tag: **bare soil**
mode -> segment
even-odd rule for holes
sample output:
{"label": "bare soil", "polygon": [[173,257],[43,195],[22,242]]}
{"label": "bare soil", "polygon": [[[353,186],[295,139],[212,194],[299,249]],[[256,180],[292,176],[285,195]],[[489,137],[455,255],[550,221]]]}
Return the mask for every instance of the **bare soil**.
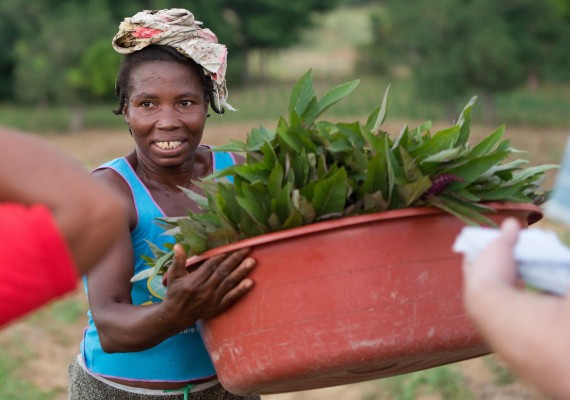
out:
{"label": "bare soil", "polygon": [[[16,372],[17,376],[27,380],[43,390],[54,390],[56,400],[66,400],[67,368],[73,356],[78,353],[79,343],[87,320],[83,311],[80,317],[72,323],[58,323],[51,320],[45,313],[37,314],[13,324],[0,332],[0,346],[8,351],[18,360],[23,360],[23,364]],[[126,154],[133,149],[134,144],[127,130],[115,131],[96,130],[79,133],[48,136],[48,140],[88,167],[92,168],[109,159]],[[490,369],[488,359],[500,364],[500,360],[492,355],[454,364],[477,399],[492,400],[524,399],[533,400],[543,400],[536,392],[520,381],[503,384],[497,383],[497,374]],[[566,132],[561,129],[544,130],[514,127],[506,130],[515,147],[528,150],[531,164],[553,162],[558,162],[562,153],[566,139]],[[264,400],[355,399],[355,400],[390,399],[377,381],[327,388],[318,390],[263,396]],[[251,127],[259,126],[259,122],[228,125],[214,124],[208,127],[202,142],[215,145],[226,143],[230,138],[244,139]],[[86,311],[87,305],[82,290],[78,289],[71,297]],[[493,130],[483,127],[475,127],[473,134],[474,139]],[[434,395],[427,393],[417,398],[424,400],[438,399]],[[402,124],[393,123],[393,131],[398,132]],[[546,186],[553,180],[551,175]],[[266,126],[271,127],[270,122]]]}

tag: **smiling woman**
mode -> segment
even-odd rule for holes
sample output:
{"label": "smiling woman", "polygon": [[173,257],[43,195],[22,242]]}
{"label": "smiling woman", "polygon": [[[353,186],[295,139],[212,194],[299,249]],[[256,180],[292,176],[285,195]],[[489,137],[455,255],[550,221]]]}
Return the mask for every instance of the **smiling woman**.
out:
{"label": "smiling woman", "polygon": [[226,101],[225,77],[226,51],[211,31],[202,28],[188,10],[173,9],[158,11],[144,11],[124,20],[113,42],[115,50],[125,54],[117,79],[116,92],[120,102],[115,114],[123,116],[136,145],[131,153],[104,164],[94,171],[94,175],[121,193],[130,205],[129,220],[122,228],[118,240],[95,271],[87,275],[85,280],[89,303],[89,324],[82,341],[80,354],[70,367],[69,399],[164,399],[239,399],[221,386],[195,323],[198,319],[217,315],[245,295],[254,284],[247,276],[256,262],[247,256],[249,249],[221,255],[189,273],[185,267],[186,254],[181,246],[175,245],[168,290],[153,275],[132,285],[130,278],[147,267],[143,258],[153,255],[149,242],[168,247],[170,240],[155,222],[155,218],[183,216],[190,210],[200,212],[199,207],[182,190],[199,190],[192,182],[217,170],[236,163],[237,158],[232,153],[212,153],[209,146],[201,144],[209,108],[218,113],[231,108]]}

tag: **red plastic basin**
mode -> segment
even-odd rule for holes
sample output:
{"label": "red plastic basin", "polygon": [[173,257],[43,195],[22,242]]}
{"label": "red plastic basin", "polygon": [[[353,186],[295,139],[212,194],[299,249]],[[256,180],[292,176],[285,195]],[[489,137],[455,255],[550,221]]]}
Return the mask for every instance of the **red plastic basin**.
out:
{"label": "red plastic basin", "polygon": [[[238,395],[278,393],[312,389],[358,382],[411,372],[484,355],[490,352],[464,313],[462,299],[461,257],[451,251],[452,243],[464,224],[455,217],[432,208],[410,208],[324,222],[249,239],[218,248],[188,260],[190,266],[212,255],[245,247],[253,247],[251,255],[258,264],[250,277],[256,282],[251,292],[229,310],[213,319],[200,321],[201,332],[223,387]],[[498,222],[508,216],[514,216],[525,226],[542,218],[541,208],[527,204],[495,204],[499,213],[490,217]]]}

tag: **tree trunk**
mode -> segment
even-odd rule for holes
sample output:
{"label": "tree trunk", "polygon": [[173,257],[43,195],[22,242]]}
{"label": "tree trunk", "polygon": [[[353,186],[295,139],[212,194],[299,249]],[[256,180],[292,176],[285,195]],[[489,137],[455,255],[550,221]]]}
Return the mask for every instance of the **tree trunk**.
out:
{"label": "tree trunk", "polygon": [[265,82],[267,79],[267,61],[269,57],[268,56],[268,50],[266,49],[260,49],[259,56],[259,78],[260,82]]}
{"label": "tree trunk", "polygon": [[483,112],[483,120],[485,124],[490,125],[496,125],[496,113],[493,94],[487,91],[484,91],[481,97],[482,98]]}
{"label": "tree trunk", "polygon": [[540,80],[538,72],[533,68],[532,68],[529,73],[527,77],[527,88],[532,92],[536,92],[539,88]]}
{"label": "tree trunk", "polygon": [[246,84],[250,83],[251,77],[250,68],[250,64],[251,52],[248,50],[244,50],[243,55],[243,61],[241,75],[242,73],[242,81],[245,85]]}
{"label": "tree trunk", "polygon": [[70,131],[76,133],[82,132],[85,128],[85,116],[86,110],[84,104],[78,104],[80,105],[75,105],[71,107]]}

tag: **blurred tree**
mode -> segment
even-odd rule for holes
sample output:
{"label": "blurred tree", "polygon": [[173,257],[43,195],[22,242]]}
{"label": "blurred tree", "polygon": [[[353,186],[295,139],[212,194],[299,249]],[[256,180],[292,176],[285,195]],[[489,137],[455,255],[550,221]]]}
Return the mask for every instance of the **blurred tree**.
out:
{"label": "blurred tree", "polygon": [[548,78],[559,79],[570,79],[570,52],[568,52],[568,43],[570,43],[570,25],[569,21],[570,1],[566,0],[546,0],[538,2],[531,0],[511,0],[499,2],[499,10],[508,23],[511,37],[516,41],[518,50],[518,58],[523,66],[527,80],[527,84],[530,89],[536,89],[541,81]]}
{"label": "blurred tree", "polygon": [[185,7],[189,8],[204,25],[217,33],[220,42],[227,44],[231,56],[228,71],[229,80],[248,77],[248,55],[253,51],[265,52],[290,46],[297,42],[303,29],[310,28],[314,23],[313,14],[332,9],[340,0],[290,0],[285,3],[279,0],[195,0],[191,2],[167,0],[131,0],[125,1],[103,0],[0,0],[0,45],[5,49],[0,61],[0,100],[16,100],[23,103],[44,105],[61,104],[69,105],[74,111],[72,129],[81,130],[84,103],[100,100],[107,100],[113,95],[114,83],[120,56],[111,50],[110,41],[122,20],[140,10]]}
{"label": "blurred tree", "polygon": [[358,72],[367,73],[385,74],[389,71],[390,63],[390,51],[387,45],[380,46],[379,44],[386,44],[390,37],[390,33],[392,28],[389,14],[384,7],[378,7],[370,13],[372,41],[359,47],[359,54],[356,68]]}
{"label": "blurred tree", "polygon": [[0,7],[0,48],[2,48],[2,57],[0,57],[0,101],[5,101],[13,99],[13,90],[11,78],[13,75],[13,71],[15,63],[15,42],[18,36],[17,33],[18,31],[13,20],[4,17],[6,11],[3,4]]}
{"label": "blurred tree", "polygon": [[[239,56],[240,60],[242,80],[247,83],[250,79],[250,56],[253,51],[257,51],[261,54],[260,61],[264,64],[268,52],[289,47],[299,42],[301,33],[315,25],[314,14],[331,10],[338,4],[340,0],[290,0],[286,1],[278,0],[215,0],[222,11],[221,14],[232,36],[226,38],[230,51],[234,50]],[[211,1],[206,1],[210,10],[218,8],[212,7]],[[263,71],[263,65],[259,70]],[[224,33],[220,33],[221,38]]]}
{"label": "blurred tree", "polygon": [[[377,29],[391,27],[388,33],[377,34],[374,49],[380,48],[391,55],[388,61],[393,65],[406,65],[410,67],[420,95],[454,104],[457,98],[478,92],[483,99],[486,120],[493,120],[493,94],[505,90],[509,90],[527,82],[537,85],[542,78],[553,77],[556,70],[566,70],[570,54],[566,48],[570,27],[566,21],[560,7],[562,0],[544,0],[539,2],[532,0],[410,0],[403,2],[396,0],[387,0],[385,6],[388,11],[390,22]],[[456,110],[450,110],[454,116]]]}
{"label": "blurred tree", "polygon": [[[91,54],[100,46],[100,38],[107,38],[112,34],[110,15],[105,4],[96,0],[87,0],[82,2],[72,1],[50,1],[42,2],[24,1],[30,5],[19,11],[17,16],[21,34],[15,44],[16,60],[14,71],[14,79],[15,95],[18,100],[30,104],[65,104],[70,106],[72,111],[71,130],[81,130],[83,123],[84,105],[87,99],[92,98],[94,94],[101,95],[100,82],[92,76],[93,71],[108,69],[116,70],[118,56],[113,60],[108,57],[91,58],[92,65],[82,65],[83,56]],[[112,90],[114,79],[108,82],[109,89]]]}

